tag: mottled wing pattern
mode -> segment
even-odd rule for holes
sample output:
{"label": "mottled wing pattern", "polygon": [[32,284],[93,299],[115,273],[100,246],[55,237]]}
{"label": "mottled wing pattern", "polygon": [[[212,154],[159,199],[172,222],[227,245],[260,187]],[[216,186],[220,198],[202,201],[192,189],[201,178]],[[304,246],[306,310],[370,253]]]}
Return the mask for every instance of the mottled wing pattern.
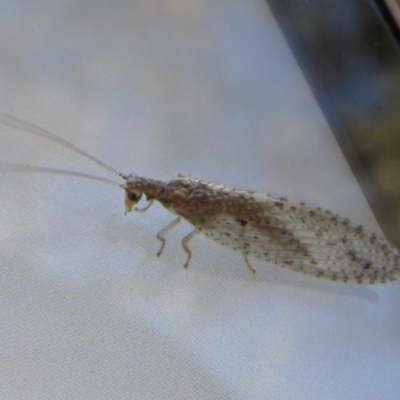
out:
{"label": "mottled wing pattern", "polygon": [[[330,212],[309,205],[267,195],[225,188],[214,190],[214,197],[210,196],[205,197],[203,192],[203,204],[201,218],[188,218],[202,233],[221,244],[241,252],[296,271],[331,280],[364,284],[382,283],[400,279],[400,256],[398,251],[385,240],[346,219],[340,217]],[[196,210],[191,210],[194,216]],[[236,203],[237,207],[231,206]]]}
{"label": "mottled wing pattern", "polygon": [[[398,251],[384,239],[345,218],[336,215],[328,211],[302,204],[294,203],[288,203],[282,209],[283,213],[277,212],[277,219],[285,221],[289,229],[299,240],[302,245],[307,247],[313,260],[310,264],[305,266],[305,273],[314,273],[318,276],[346,282],[350,281],[360,283],[373,284],[396,280],[400,278],[400,256]],[[289,211],[288,216],[285,211]]]}

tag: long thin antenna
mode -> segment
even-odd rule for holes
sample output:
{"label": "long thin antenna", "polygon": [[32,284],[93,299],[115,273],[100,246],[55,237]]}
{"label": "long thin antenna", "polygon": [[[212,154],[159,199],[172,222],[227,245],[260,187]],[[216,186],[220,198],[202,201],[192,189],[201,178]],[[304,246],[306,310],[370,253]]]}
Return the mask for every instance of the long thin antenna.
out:
{"label": "long thin antenna", "polygon": [[1,122],[3,125],[7,126],[31,133],[32,133],[61,145],[79,154],[95,163],[116,175],[123,178],[123,175],[114,169],[85,151],[64,139],[57,136],[32,124],[26,122],[7,114],[0,112]]}
{"label": "long thin antenna", "polygon": [[81,178],[99,181],[106,184],[119,187],[122,187],[122,185],[118,183],[111,180],[93,175],[78,172],[52,168],[32,166],[19,164],[7,163],[0,162],[0,173],[7,172],[17,172],[40,173],[45,173],[61,175],[73,176]]}

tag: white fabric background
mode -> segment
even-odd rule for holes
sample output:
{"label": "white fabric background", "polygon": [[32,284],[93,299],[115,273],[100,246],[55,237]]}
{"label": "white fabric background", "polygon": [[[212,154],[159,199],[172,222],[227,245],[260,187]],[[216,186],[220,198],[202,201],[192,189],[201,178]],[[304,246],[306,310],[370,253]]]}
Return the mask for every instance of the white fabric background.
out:
{"label": "white fabric background", "polygon": [[[191,244],[194,254],[189,271],[182,268],[185,258],[179,240],[192,228],[184,222],[171,232],[162,258],[155,257],[159,244],[154,235],[174,217],[157,204],[144,214],[124,215],[123,192],[99,183],[62,177],[27,174],[0,174],[0,399],[397,399],[400,392],[400,300],[398,284],[370,288],[330,283],[302,276],[253,260],[258,276],[251,277],[240,255],[199,236]],[[296,63],[264,1],[189,0],[111,1],[27,1],[0,1],[0,109],[38,125],[68,139],[124,173],[135,172],[145,176],[168,180],[181,173],[228,185],[288,196],[330,209],[377,230],[377,225]],[[56,145],[1,126],[0,160],[76,170],[113,178],[107,171]]]}

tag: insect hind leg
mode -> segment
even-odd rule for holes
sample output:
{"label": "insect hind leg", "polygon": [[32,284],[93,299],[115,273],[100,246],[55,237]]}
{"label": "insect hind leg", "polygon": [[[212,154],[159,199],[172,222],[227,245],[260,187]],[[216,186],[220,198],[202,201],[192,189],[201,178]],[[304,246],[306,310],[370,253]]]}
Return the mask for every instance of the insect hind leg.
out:
{"label": "insect hind leg", "polygon": [[197,231],[199,230],[195,229],[183,238],[181,243],[184,250],[187,255],[187,259],[184,265],[184,268],[188,268],[192,254],[192,252],[190,248],[188,246],[189,241],[199,232]]}
{"label": "insect hind leg", "polygon": [[256,273],[256,271],[252,266],[248,258],[247,254],[243,252],[244,253],[242,253],[247,267],[254,276]]}
{"label": "insect hind leg", "polygon": [[159,241],[161,241],[161,245],[160,249],[157,253],[157,255],[159,258],[164,249],[166,242],[166,240],[164,236],[167,232],[176,226],[181,220],[181,219],[182,218],[178,217],[171,222],[165,227],[160,231],[158,232],[156,236]]}

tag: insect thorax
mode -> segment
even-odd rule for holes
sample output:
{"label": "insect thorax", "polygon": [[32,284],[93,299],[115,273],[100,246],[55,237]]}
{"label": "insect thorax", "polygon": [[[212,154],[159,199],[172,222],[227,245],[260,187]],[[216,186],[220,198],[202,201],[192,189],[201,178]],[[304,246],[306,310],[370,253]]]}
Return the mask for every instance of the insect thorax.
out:
{"label": "insect thorax", "polygon": [[253,193],[244,191],[221,185],[218,185],[185,177],[180,177],[177,179],[169,182],[165,187],[167,196],[165,205],[161,200],[166,208],[173,208],[174,212],[183,217],[195,225],[203,219],[223,214],[237,216],[242,214],[251,215],[261,214],[261,204],[254,198]]}

